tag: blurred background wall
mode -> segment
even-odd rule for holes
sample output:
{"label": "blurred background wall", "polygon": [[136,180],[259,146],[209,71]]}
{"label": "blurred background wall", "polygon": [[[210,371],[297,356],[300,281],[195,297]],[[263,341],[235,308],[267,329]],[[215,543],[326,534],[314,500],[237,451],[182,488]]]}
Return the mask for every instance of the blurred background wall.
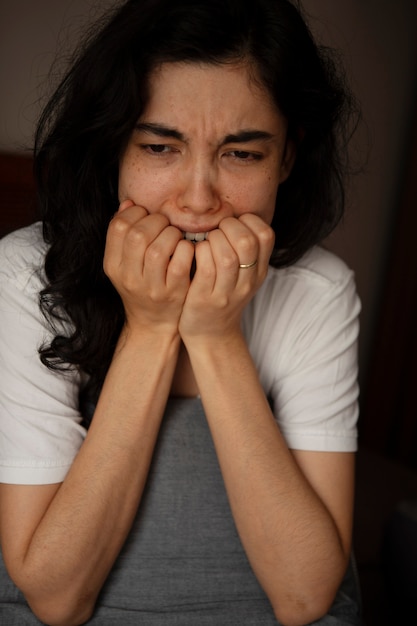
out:
{"label": "blurred background wall", "polygon": [[[375,369],[375,362],[383,358],[388,385],[394,366],[390,354],[378,353],[391,322],[387,320],[385,328],[380,328],[387,297],[387,273],[392,262],[393,240],[412,158],[414,125],[416,120],[417,82],[417,1],[408,0],[303,0],[311,28],[323,44],[341,49],[351,84],[362,106],[363,121],[353,144],[353,159],[363,165],[363,172],[354,178],[349,188],[347,213],[344,222],[326,243],[354,269],[362,303],[360,355],[360,371],[363,411],[362,423],[365,441],[372,446],[378,410],[375,405],[379,375]],[[78,39],[80,30],[114,2],[107,0],[0,0],[0,152],[25,152],[31,145],[34,122],[56,76]],[[404,305],[400,295],[396,305],[399,311]],[[376,445],[385,448],[388,435]],[[48,72],[53,61],[56,66],[51,77]],[[391,402],[397,403],[397,390]]]}

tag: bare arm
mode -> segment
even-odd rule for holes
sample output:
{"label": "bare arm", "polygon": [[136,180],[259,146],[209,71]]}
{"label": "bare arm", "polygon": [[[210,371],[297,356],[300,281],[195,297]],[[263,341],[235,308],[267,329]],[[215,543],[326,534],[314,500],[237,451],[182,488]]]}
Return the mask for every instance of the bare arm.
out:
{"label": "bare arm", "polygon": [[[139,504],[173,376],[179,350],[178,319],[189,283],[189,269],[193,252],[192,244],[182,247],[183,257],[173,254],[181,234],[166,228],[166,221],[159,219],[143,222],[146,212],[136,208],[119,215],[110,228],[105,263],[106,270],[116,284],[124,302],[127,320],[105,381],[91,426],[67,476],[61,485],[36,486],[2,485],[0,493],[0,524],[2,545],[6,565],[12,578],[25,595],[35,614],[48,624],[73,625],[83,623],[91,614],[98,594],[124,542]],[[152,267],[150,281],[146,268],[145,255]],[[149,295],[149,284],[155,292]],[[159,266],[161,281],[157,281]]]}
{"label": "bare arm", "polygon": [[205,268],[203,276],[197,272],[185,304],[180,324],[180,331],[188,352],[208,419],[237,528],[251,564],[270,600],[278,619],[287,626],[297,626],[311,622],[327,612],[345,572],[349,558],[352,516],[354,458],[352,454],[338,453],[290,452],[272,414],[244,339],[240,331],[238,302],[244,301],[250,291],[249,283],[255,290],[261,280],[269,257],[268,230],[248,216],[247,224],[256,234],[252,249],[235,223],[224,224],[225,236],[231,242],[242,263],[259,257],[257,268],[240,270],[231,263],[225,264],[227,243],[218,236],[199,248],[200,265]]}
{"label": "bare arm", "polygon": [[[11,576],[24,593],[33,611],[48,624],[81,624],[90,614],[99,591],[126,537],[139,504],[162,415],[164,398],[168,395],[178,342],[175,338],[158,342],[156,337],[147,337],[148,346],[132,337],[124,342],[112,364],[89,432],[65,480],[61,485],[40,486],[1,485],[1,534],[5,561]],[[137,383],[146,378],[147,386]],[[152,368],[143,365],[152,361]]]}
{"label": "bare arm", "polygon": [[[281,622],[287,626],[309,623],[326,613],[332,602],[346,569],[350,550],[353,486],[353,454],[342,453],[291,452],[285,443],[258,382],[243,341],[237,337],[234,341],[190,348],[190,356],[211,430],[237,528],[249,559]],[[209,392],[215,387],[216,393]]]}

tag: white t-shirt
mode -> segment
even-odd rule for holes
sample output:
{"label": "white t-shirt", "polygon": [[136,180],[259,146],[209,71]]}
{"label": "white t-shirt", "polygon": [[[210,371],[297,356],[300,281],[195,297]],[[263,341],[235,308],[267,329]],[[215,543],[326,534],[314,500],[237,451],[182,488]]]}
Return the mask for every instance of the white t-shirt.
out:
{"label": "white t-shirt", "polygon": [[[293,266],[278,270],[271,267],[264,283],[244,312],[243,330],[265,392],[270,399],[278,424],[290,448],[321,451],[355,451],[357,446],[358,391],[357,376],[357,346],[360,304],[355,287],[353,274],[339,258],[319,247],[315,247]],[[0,482],[19,484],[45,484],[63,481],[86,435],[79,409],[79,390],[84,381],[82,375],[75,371],[63,373],[51,371],[40,362],[38,347],[51,339],[51,331],[39,308],[39,292],[43,286],[43,263],[46,247],[43,241],[41,224],[37,223],[13,233],[0,241]]]}

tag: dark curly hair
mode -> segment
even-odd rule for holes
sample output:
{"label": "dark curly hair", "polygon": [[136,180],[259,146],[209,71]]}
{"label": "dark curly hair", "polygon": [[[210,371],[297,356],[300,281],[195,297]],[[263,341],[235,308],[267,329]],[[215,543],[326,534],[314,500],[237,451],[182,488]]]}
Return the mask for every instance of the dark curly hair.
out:
{"label": "dark curly hair", "polygon": [[90,375],[90,390],[97,394],[107,370],[124,320],[122,301],[102,270],[107,224],[118,207],[117,181],[119,160],[147,99],[147,83],[150,72],[162,62],[190,61],[219,64],[242,60],[249,61],[288,122],[289,135],[297,144],[297,157],[291,175],[279,188],[273,225],[276,235],[276,248],[270,262],[276,267],[288,266],[331,232],[343,214],[346,147],[354,101],[345,85],[344,76],[330,52],[315,43],[298,6],[288,0],[129,0],[114,10],[98,28],[96,24],[41,116],[35,138],[35,175],[37,180],[44,237],[49,246],[45,262],[47,285],[41,293],[41,308],[51,322],[57,318],[69,319],[72,325],[68,337],[57,331],[51,343],[40,348],[41,361],[53,370],[76,366]]}

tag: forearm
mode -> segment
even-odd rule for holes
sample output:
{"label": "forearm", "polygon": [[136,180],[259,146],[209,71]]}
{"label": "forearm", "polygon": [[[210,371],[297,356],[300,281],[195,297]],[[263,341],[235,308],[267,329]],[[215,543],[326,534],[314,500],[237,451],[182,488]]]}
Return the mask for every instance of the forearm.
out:
{"label": "forearm", "polygon": [[248,557],[257,576],[274,606],[284,609],[280,616],[286,615],[285,607],[297,604],[309,607],[324,606],[336,591],[346,567],[347,559],[338,530],[329,512],[299,469],[280,432],[258,380],[257,374],[243,338],[239,332],[228,341],[212,339],[206,342],[189,342],[187,347],[209,423],[237,528]]}
{"label": "forearm", "polygon": [[22,564],[20,584],[32,606],[52,614],[57,604],[72,606],[81,601],[91,606],[110,570],[128,533],[139,504],[160,425],[176,362],[179,342],[178,337],[134,336],[122,336],[107,376],[89,432],[64,482],[60,487],[30,541]]}

